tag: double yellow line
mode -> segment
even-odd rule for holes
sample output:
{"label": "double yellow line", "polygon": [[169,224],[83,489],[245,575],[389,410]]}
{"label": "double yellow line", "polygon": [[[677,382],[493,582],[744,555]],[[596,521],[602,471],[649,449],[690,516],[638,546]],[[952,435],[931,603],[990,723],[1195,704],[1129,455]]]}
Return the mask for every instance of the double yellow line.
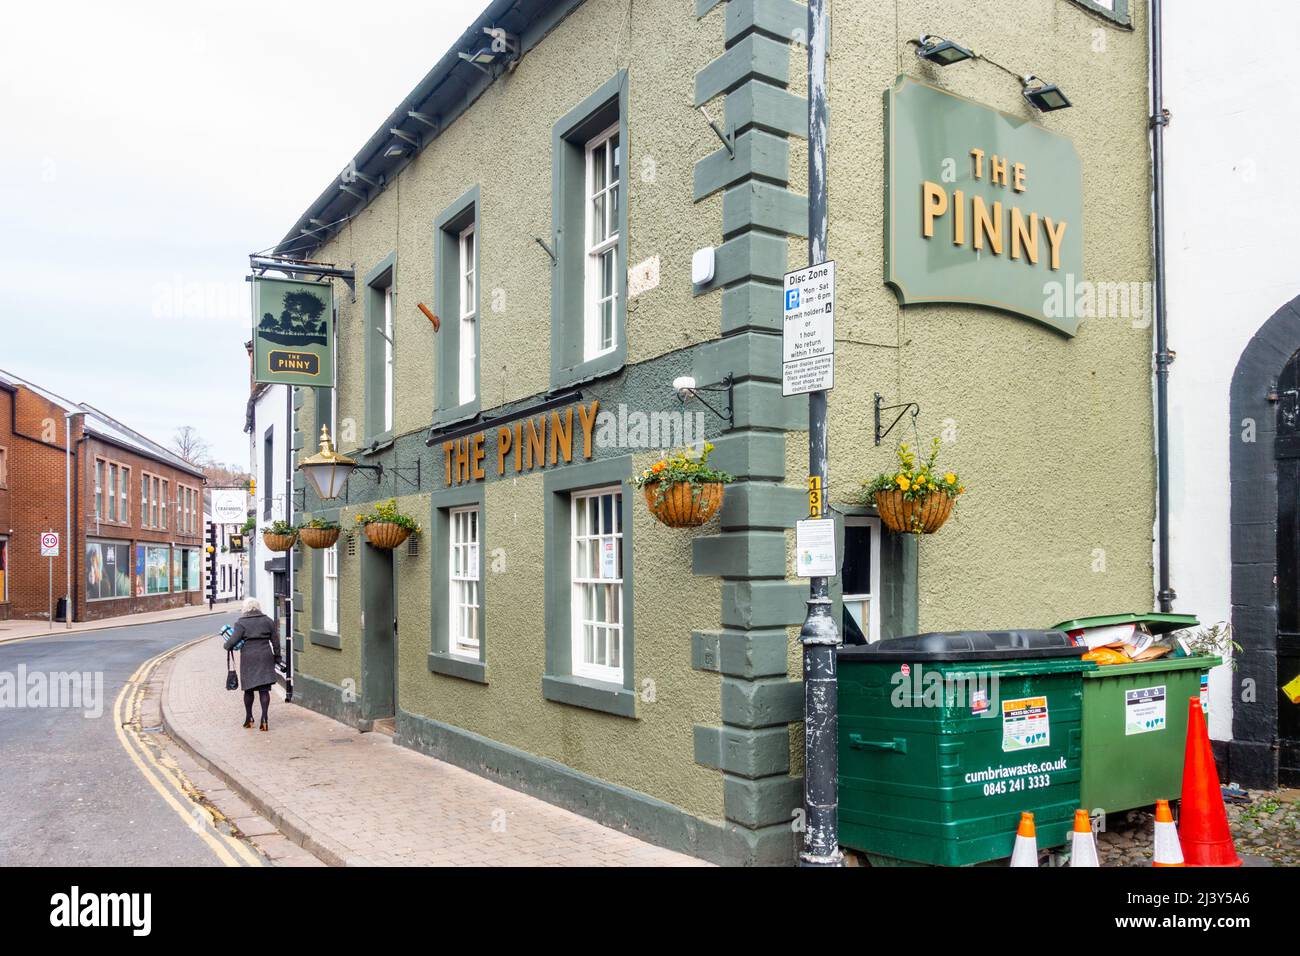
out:
{"label": "double yellow line", "polygon": [[160,663],[197,642],[192,641],[155,656],[142,663],[124,684],[114,704],[113,717],[119,741],[137,768],[164,801],[204,842],[225,866],[266,866],[266,861],[242,841],[222,831],[217,825],[217,815],[190,795],[199,793],[179,767],[153,741],[148,741],[141,727],[140,706],[149,677]]}

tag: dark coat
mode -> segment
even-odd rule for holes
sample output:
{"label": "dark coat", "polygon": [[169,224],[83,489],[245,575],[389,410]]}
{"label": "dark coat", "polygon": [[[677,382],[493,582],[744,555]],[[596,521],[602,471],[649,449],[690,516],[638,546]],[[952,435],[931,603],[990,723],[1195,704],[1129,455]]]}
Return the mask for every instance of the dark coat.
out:
{"label": "dark coat", "polygon": [[232,650],[242,639],[245,643],[240,651],[240,673],[241,689],[250,690],[276,682],[275,666],[281,662],[281,652],[273,621],[259,611],[239,617],[232,632],[223,645],[226,650]]}

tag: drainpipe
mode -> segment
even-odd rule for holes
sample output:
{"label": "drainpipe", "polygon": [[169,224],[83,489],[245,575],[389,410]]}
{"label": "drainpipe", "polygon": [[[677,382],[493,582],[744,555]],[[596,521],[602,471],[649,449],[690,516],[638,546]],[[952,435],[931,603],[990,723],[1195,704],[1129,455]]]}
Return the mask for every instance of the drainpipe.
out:
{"label": "drainpipe", "polygon": [[[838,716],[836,654],[840,639],[833,615],[827,577],[812,577],[806,617],[800,633],[805,700],[804,840],[799,862],[802,867],[835,867],[844,865],[838,845]],[[827,206],[827,145],[828,121],[826,53],[829,34],[829,0],[808,0],[808,178],[809,266],[827,260],[828,223]],[[819,478],[821,487],[828,487],[827,397],[825,391],[809,392],[809,476]]]}
{"label": "drainpipe", "polygon": [[1171,612],[1176,595],[1170,582],[1169,537],[1169,477],[1168,374],[1175,354],[1168,349],[1166,317],[1166,295],[1164,217],[1163,131],[1170,119],[1163,105],[1162,72],[1162,37],[1161,0],[1150,0],[1151,67],[1152,115],[1150,122],[1152,134],[1153,196],[1153,230],[1155,285],[1155,349],[1157,460],[1157,537],[1159,586],[1157,597],[1161,612]]}
{"label": "drainpipe", "polygon": [[[73,616],[72,586],[73,560],[76,542],[72,524],[72,478],[71,465],[72,455],[71,422],[73,417],[86,414],[83,410],[65,412],[65,534],[64,548],[66,549],[64,557],[66,573],[65,606],[65,630],[70,628]],[[78,453],[78,466],[81,467],[81,459]],[[78,439],[79,451],[82,439]]]}

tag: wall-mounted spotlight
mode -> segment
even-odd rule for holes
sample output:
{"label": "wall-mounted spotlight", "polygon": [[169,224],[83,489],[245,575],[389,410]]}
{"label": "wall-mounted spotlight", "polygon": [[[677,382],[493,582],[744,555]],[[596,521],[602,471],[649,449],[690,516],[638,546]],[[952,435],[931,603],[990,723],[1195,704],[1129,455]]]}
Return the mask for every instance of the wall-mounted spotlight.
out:
{"label": "wall-mounted spotlight", "polygon": [[1030,74],[1022,77],[1023,91],[1024,98],[1036,109],[1043,112],[1048,112],[1070,107],[1072,104],[1058,86],[1045,83],[1036,76]]}
{"label": "wall-mounted spotlight", "polygon": [[918,57],[940,66],[948,66],[974,57],[974,53],[969,49],[953,41],[941,37],[930,35],[924,35],[915,42],[915,52]]}
{"label": "wall-mounted spotlight", "polygon": [[[696,399],[718,417],[728,422],[730,427],[734,427],[735,422],[734,407],[734,374],[728,373],[718,384],[709,386],[698,386],[693,376],[682,376],[674,379],[672,386],[683,403],[692,397]],[[717,409],[702,396],[700,392],[727,393],[727,405],[724,410]]]}
{"label": "wall-mounted spotlight", "polygon": [[481,31],[490,38],[489,44],[471,53],[459,52],[458,57],[491,76],[491,66],[503,62],[512,64],[518,59],[520,49],[518,37],[498,27],[484,27]]}

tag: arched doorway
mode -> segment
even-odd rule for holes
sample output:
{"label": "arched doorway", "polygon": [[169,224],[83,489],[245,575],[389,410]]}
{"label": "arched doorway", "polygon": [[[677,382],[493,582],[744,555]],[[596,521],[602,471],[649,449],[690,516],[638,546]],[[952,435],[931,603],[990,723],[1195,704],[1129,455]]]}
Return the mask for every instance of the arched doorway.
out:
{"label": "arched doorway", "polygon": [[[1300,674],[1300,351],[1290,359],[1278,381],[1275,450],[1278,480],[1277,566],[1278,621],[1276,682],[1281,687]],[[1283,786],[1300,787],[1300,709],[1283,696],[1278,704],[1279,782]]]}
{"label": "arched doorway", "polygon": [[1300,673],[1300,424],[1300,296],[1276,312],[1251,339],[1238,362],[1230,390],[1231,581],[1233,638],[1243,647],[1234,676],[1233,739],[1227,746],[1228,776],[1246,786],[1267,788],[1300,785],[1300,708],[1283,698],[1279,686]]}

